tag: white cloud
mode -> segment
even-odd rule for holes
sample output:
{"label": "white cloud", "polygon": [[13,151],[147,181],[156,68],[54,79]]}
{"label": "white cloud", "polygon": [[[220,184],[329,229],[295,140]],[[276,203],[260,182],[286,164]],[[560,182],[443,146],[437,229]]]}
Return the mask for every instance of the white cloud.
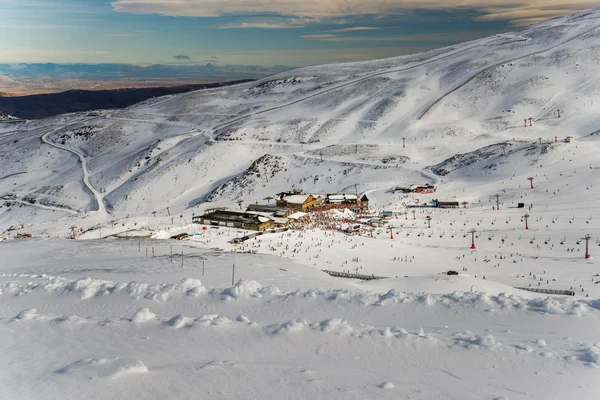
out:
{"label": "white cloud", "polygon": [[272,23],[268,22],[240,22],[242,23],[220,25],[218,29],[280,29],[297,28],[301,28],[305,25],[295,24],[290,24],[283,22]]}
{"label": "white cloud", "polygon": [[495,32],[485,31],[487,32],[459,32],[451,34],[424,34],[402,35],[374,36],[340,36],[332,34],[325,34],[303,35],[303,38],[333,42],[391,42],[395,41],[407,44],[416,43],[424,44],[429,42],[439,44],[439,43],[458,42],[468,41],[492,34]]}
{"label": "white cloud", "polygon": [[19,59],[27,58],[31,56],[41,57],[39,58],[48,57],[66,57],[84,55],[106,55],[113,54],[109,51],[89,49],[82,48],[76,49],[77,48],[72,49],[60,48],[56,49],[50,48],[40,48],[18,47],[17,48],[7,49],[3,49],[2,55],[4,59],[8,59],[12,57]]}
{"label": "white cloud", "polygon": [[235,1],[213,0],[114,0],[111,4],[115,11],[143,14],[157,14],[171,16],[216,17],[225,15],[274,14],[298,17],[327,18],[362,15],[383,15],[403,10],[422,9],[474,9],[484,12],[488,20],[507,19],[516,25],[522,25],[531,21],[566,15],[586,9],[599,6],[597,0],[532,0],[368,0],[287,0],[283,1],[261,0],[239,0]]}
{"label": "white cloud", "polygon": [[360,26],[358,27],[351,27],[339,29],[331,30],[327,31],[329,32],[333,32],[340,33],[349,32],[360,31],[377,30],[381,28],[373,27],[364,27]]}
{"label": "white cloud", "polygon": [[300,36],[303,38],[310,39],[331,39],[336,37],[336,35],[332,34],[306,34],[308,35],[304,35]]}

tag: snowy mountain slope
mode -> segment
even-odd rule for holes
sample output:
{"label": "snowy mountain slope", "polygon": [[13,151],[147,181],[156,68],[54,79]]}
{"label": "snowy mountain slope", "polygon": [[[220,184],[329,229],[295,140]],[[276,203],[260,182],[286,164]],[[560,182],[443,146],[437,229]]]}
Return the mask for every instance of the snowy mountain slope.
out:
{"label": "snowy mountain slope", "polygon": [[[389,161],[411,159],[411,169],[418,170],[455,156],[465,140],[478,139],[476,151],[507,139],[534,140],[539,136],[551,139],[560,122],[560,135],[584,136],[599,129],[592,112],[600,81],[595,72],[600,48],[599,11],[594,11],[545,22],[518,32],[499,35],[425,53],[382,60],[301,68],[248,84],[152,99],[121,111],[102,112],[100,117],[79,114],[31,122],[19,130],[2,136],[7,144],[26,130],[36,133],[66,123],[70,124],[50,135],[50,139],[83,151],[89,164],[90,182],[104,195],[107,209],[116,217],[150,212],[167,206],[185,209],[205,198],[217,199],[210,195],[216,187],[239,175],[266,154],[295,158],[302,153],[316,155],[331,151],[331,146],[372,146],[393,147],[394,151],[380,159]],[[41,160],[33,135],[28,150],[19,150],[21,167],[8,156],[3,159],[9,173],[34,171],[32,157]],[[301,181],[296,168],[290,168],[286,177],[265,185],[262,193],[243,192],[250,201],[261,200],[264,192],[275,193]],[[20,200],[33,194],[41,187],[30,182],[2,180],[0,184],[0,193],[16,195]],[[94,201],[89,197],[64,190],[59,196],[64,204],[76,210],[94,210]],[[78,161],[68,154],[57,152],[66,161],[56,178],[80,187],[81,172],[67,164]],[[351,181],[338,181],[328,192],[341,190],[353,184],[366,184],[372,177],[358,175]],[[350,162],[379,162],[360,152],[343,160]],[[522,119],[534,118],[536,127],[527,131],[520,129]],[[219,200],[233,202],[240,193],[233,192]],[[558,107],[565,109],[560,120],[553,118]],[[408,149],[400,146],[402,137],[407,139]],[[376,181],[393,183],[387,177]],[[322,190],[319,186],[305,190]]]}

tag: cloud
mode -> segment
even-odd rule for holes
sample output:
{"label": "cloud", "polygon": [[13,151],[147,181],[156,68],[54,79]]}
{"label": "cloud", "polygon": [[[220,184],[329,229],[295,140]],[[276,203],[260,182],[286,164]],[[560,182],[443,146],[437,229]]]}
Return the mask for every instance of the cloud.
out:
{"label": "cloud", "polygon": [[349,32],[360,31],[377,30],[381,28],[375,27],[364,27],[360,26],[358,27],[351,27],[339,29],[331,30],[327,31],[330,32],[334,32],[338,33]]}
{"label": "cloud", "polygon": [[191,60],[191,58],[189,56],[185,55],[175,55],[171,57],[178,60]]}
{"label": "cloud", "polygon": [[218,26],[219,29],[286,29],[303,28],[308,23],[318,22],[320,19],[306,17],[302,18],[294,17],[284,17],[272,15],[270,16],[250,17],[252,18],[245,17],[243,21],[239,22],[229,23]]}
{"label": "cloud", "polygon": [[7,49],[3,50],[3,56],[7,59],[11,57],[20,58],[25,58],[33,56],[40,57],[64,57],[84,55],[108,55],[113,53],[109,51],[80,48],[42,48],[16,47],[18,48]]}
{"label": "cloud", "polygon": [[135,37],[138,35],[134,33],[110,33],[112,34],[107,34],[107,36],[112,37]]}
{"label": "cloud", "polygon": [[331,39],[336,37],[336,35],[332,34],[306,34],[308,35],[304,35],[300,36],[303,38],[310,39]]}
{"label": "cloud", "polygon": [[483,12],[488,20],[508,20],[517,25],[523,25],[532,21],[567,15],[598,6],[597,0],[442,0],[327,0],[289,0],[283,1],[261,0],[242,0],[234,1],[212,0],[114,0],[110,3],[115,11],[139,14],[158,14],[167,16],[216,17],[230,15],[263,15],[268,14],[316,18],[337,18],[362,15],[383,15],[405,10],[426,9],[435,10],[470,9]]}
{"label": "cloud", "polygon": [[473,31],[475,32],[459,32],[451,34],[424,34],[402,35],[374,36],[341,36],[330,34],[303,35],[302,37],[309,39],[333,42],[402,42],[407,44],[412,43],[420,43],[418,44],[431,43],[437,44],[444,43],[454,43],[468,41],[500,32],[491,31],[481,32]]}
{"label": "cloud", "polygon": [[213,63],[213,64],[218,63],[219,63],[219,58],[216,56],[211,56],[206,59],[202,61],[204,62]]}
{"label": "cloud", "polygon": [[278,29],[301,28],[305,25],[292,25],[285,23],[280,23],[258,22],[241,22],[243,23],[221,25],[217,28],[222,29]]}

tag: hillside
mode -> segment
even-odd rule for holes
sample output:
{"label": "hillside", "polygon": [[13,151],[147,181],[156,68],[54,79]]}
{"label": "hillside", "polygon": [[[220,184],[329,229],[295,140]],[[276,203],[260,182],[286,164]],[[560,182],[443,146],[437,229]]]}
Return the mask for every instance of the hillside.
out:
{"label": "hillside", "polygon": [[50,94],[41,94],[22,96],[0,97],[0,109],[24,119],[35,119],[44,118],[61,114],[104,109],[116,109],[123,108],[150,98],[230,85],[248,81],[247,80],[239,81],[161,87],[145,88],[129,88],[109,90],[72,90]]}
{"label": "hillside", "polygon": [[[420,54],[382,60],[301,68],[254,82],[151,99],[124,109],[91,114],[71,113],[16,126],[0,126],[3,175],[0,179],[0,196],[82,213],[95,211],[99,200],[110,213],[107,220],[166,211],[167,207],[179,213],[201,210],[209,200],[211,206],[232,206],[240,197],[249,204],[296,185],[313,192],[378,191],[409,183],[440,183],[439,196],[455,197],[470,181],[484,179],[487,184],[468,194],[467,201],[487,198],[496,192],[504,179],[513,178],[524,182],[535,166],[554,162],[565,147],[548,143],[569,135],[586,143],[585,150],[593,150],[599,123],[593,111],[598,89],[596,67],[600,55],[599,14],[597,10],[543,23],[514,33],[502,34]],[[1,208],[0,223],[5,226],[55,220],[60,215],[38,207],[20,210]],[[99,193],[96,197],[84,183],[80,166],[82,156],[85,160],[90,186]],[[49,140],[73,151],[69,152],[40,142],[43,134]],[[589,171],[591,161],[576,157]],[[532,118],[533,126],[523,127],[526,118]],[[556,117],[557,108],[562,110],[561,118]]]}

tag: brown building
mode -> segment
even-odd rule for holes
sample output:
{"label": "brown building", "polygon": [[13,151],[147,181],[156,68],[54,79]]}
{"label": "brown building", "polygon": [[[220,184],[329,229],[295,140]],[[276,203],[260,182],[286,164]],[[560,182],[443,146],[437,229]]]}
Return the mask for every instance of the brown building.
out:
{"label": "brown building", "polygon": [[265,231],[265,230],[274,228],[274,222],[268,218],[258,215],[232,211],[221,211],[215,211],[199,216],[193,217],[193,222],[207,225],[228,227],[235,228],[259,231]]}
{"label": "brown building", "polygon": [[369,207],[369,200],[365,193],[360,199],[360,204],[361,208],[368,209]]}
{"label": "brown building", "polygon": [[286,207],[292,211],[293,213],[298,212],[304,212],[308,211],[313,208],[318,207],[322,205],[322,200],[315,198],[311,195],[303,194],[297,194],[287,195],[286,193],[282,193],[276,202],[278,207]]}

